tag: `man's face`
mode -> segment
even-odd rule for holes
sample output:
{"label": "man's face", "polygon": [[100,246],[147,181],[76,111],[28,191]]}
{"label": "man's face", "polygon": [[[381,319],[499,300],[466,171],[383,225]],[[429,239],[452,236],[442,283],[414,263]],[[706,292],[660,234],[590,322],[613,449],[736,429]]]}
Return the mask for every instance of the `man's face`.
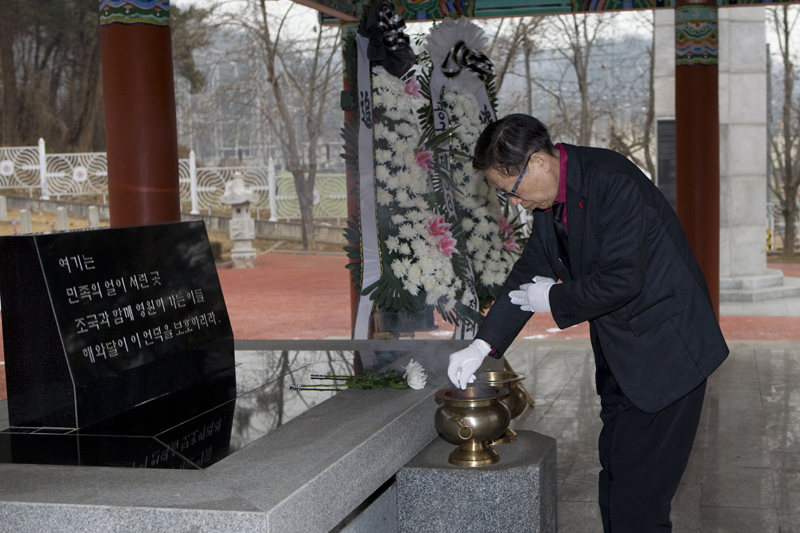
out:
{"label": "man's face", "polygon": [[[551,208],[558,195],[558,158],[539,152],[532,154],[525,170],[525,174],[514,192],[517,196],[507,195],[508,201],[514,205],[522,205],[523,209],[531,210],[540,209],[545,210]],[[493,168],[489,168],[483,172],[488,182],[500,192],[511,192],[519,176],[508,176]]]}

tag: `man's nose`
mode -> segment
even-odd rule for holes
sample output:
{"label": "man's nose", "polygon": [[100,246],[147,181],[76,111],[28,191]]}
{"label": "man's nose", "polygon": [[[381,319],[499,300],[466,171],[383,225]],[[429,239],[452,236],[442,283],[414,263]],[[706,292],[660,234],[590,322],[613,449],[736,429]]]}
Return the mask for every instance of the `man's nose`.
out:
{"label": "man's nose", "polygon": [[509,200],[512,205],[517,206],[521,204],[522,200],[521,198],[515,196],[511,196]]}

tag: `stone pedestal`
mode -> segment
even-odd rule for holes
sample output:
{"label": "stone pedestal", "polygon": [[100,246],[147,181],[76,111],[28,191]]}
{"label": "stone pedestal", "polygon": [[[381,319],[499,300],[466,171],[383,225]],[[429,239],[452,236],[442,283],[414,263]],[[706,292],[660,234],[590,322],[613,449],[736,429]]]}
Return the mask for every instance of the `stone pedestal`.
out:
{"label": "stone pedestal", "polygon": [[557,532],[556,440],[532,431],[517,431],[518,438],[516,442],[495,447],[501,458],[500,462],[490,466],[474,468],[455,467],[446,460],[455,446],[438,437],[396,474],[398,517],[398,531],[412,533],[451,531],[484,533],[490,531]]}
{"label": "stone pedestal", "polygon": [[219,202],[227,205],[231,205],[232,213],[230,224],[230,237],[234,244],[231,253],[234,268],[251,268],[255,266],[256,251],[252,246],[252,241],[255,237],[254,222],[251,217],[249,204],[257,199],[251,188],[246,187],[242,178],[236,177],[226,184],[225,193]]}

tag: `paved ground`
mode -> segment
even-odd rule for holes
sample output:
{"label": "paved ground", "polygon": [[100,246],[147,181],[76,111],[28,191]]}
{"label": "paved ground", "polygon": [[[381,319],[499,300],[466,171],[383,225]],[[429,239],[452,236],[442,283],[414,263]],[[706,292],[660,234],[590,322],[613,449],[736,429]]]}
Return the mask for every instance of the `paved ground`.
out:
{"label": "paved ground", "polygon": [[[731,341],[731,355],[709,379],[698,431],[688,465],[672,504],[673,533],[781,533],[800,532],[800,418],[797,413],[800,399],[800,353],[796,343]],[[512,422],[512,427],[537,431],[558,440],[558,520],[560,533],[599,533],[603,531],[599,512],[597,480],[601,467],[597,458],[597,441],[603,424],[599,418],[600,404],[594,385],[594,359],[587,341],[574,341],[544,348],[533,341],[518,341],[506,356],[514,369],[529,376],[523,383],[535,400],[534,408],[529,408]],[[502,459],[502,445],[496,447]]]}
{"label": "paved ground", "polygon": [[[236,339],[322,339],[332,337],[349,338],[351,334],[348,271],[344,266],[347,258],[340,254],[275,253],[259,255],[254,269],[219,269],[219,276]],[[794,298],[769,303],[723,304],[721,311],[721,325],[726,338],[730,340],[800,340],[800,298]],[[533,316],[520,336],[529,339],[588,339],[589,329],[586,323],[562,331],[558,329],[549,313],[540,313]],[[452,336],[452,327],[437,316],[438,331],[417,334],[417,338],[448,338]],[[800,276],[800,263],[769,264],[769,268],[783,268],[787,275]],[[0,399],[5,397],[5,380],[4,365],[0,364]],[[0,363],[2,362],[2,342],[0,338]]]}

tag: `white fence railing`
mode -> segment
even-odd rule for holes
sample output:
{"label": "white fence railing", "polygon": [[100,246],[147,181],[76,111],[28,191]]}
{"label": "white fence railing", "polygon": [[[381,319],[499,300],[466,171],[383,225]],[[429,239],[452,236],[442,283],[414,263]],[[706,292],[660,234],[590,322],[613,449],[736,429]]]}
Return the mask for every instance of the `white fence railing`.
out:
{"label": "white fence railing", "polygon": [[[108,190],[107,158],[105,153],[46,154],[44,139],[39,139],[39,147],[26,147],[0,148],[0,189],[27,189],[31,197],[38,190],[42,198],[90,195],[102,195],[105,201]],[[292,176],[277,176],[270,180],[270,170],[266,167],[212,167],[196,168],[193,151],[188,159],[179,159],[179,176],[181,200],[191,204],[191,212],[197,214],[202,210],[209,211],[226,207],[219,202],[227,182],[235,177],[241,177],[259,196],[252,209],[270,211],[270,219],[300,219],[300,209]],[[314,195],[314,216],[320,218],[347,218],[347,190],[344,176],[320,174],[316,177]]]}

